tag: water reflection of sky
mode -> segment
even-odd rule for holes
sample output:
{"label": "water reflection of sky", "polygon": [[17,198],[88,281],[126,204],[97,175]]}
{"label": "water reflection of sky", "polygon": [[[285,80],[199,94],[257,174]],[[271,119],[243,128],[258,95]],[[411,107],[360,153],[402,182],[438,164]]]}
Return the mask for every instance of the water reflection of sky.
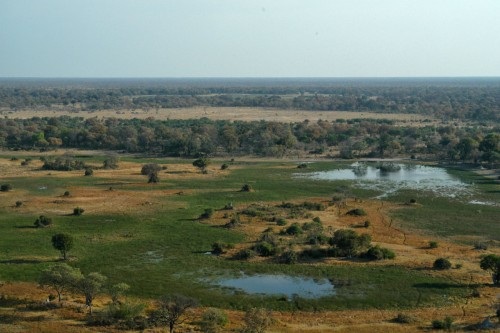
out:
{"label": "water reflection of sky", "polygon": [[379,190],[385,192],[379,197],[383,197],[402,189],[406,189],[426,191],[431,191],[441,196],[456,197],[470,193],[470,185],[463,182],[459,179],[447,173],[445,169],[436,167],[410,164],[394,164],[395,171],[382,171],[374,165],[359,163],[354,163],[349,168],[304,174],[296,174],[299,176],[304,176],[319,180],[354,180],[357,187],[367,189]]}
{"label": "water reflection of sky", "polygon": [[238,289],[250,294],[281,295],[285,295],[289,297],[296,295],[305,298],[317,298],[335,295],[334,287],[329,280],[325,279],[316,280],[311,278],[295,277],[284,275],[271,275],[262,274],[250,276],[244,275],[240,277],[223,279],[217,281],[218,286],[227,287]]}

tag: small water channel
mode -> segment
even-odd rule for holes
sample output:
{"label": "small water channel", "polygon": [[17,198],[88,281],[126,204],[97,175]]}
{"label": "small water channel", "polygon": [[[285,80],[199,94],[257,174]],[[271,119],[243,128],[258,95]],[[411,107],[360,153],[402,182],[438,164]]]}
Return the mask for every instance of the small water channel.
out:
{"label": "small water channel", "polygon": [[430,191],[437,195],[450,197],[454,198],[468,196],[472,194],[472,186],[449,174],[443,168],[413,164],[391,163],[384,164],[370,163],[360,163],[356,162],[345,168],[319,172],[295,174],[298,177],[305,177],[317,180],[352,180],[355,186],[359,188],[381,191],[383,192],[376,198],[382,198],[401,190],[405,189],[423,191]]}
{"label": "small water channel", "polygon": [[295,295],[303,298],[312,299],[336,295],[334,285],[327,279],[317,279],[302,277],[297,277],[285,275],[264,274],[250,275],[243,274],[237,277],[224,278],[213,281],[215,285],[250,294],[271,295],[282,295],[286,296],[290,299]]}

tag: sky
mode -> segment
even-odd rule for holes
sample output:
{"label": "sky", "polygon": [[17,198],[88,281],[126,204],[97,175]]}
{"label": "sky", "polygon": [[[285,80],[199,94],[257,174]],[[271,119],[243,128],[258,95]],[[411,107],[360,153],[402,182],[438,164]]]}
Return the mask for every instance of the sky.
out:
{"label": "sky", "polygon": [[500,0],[198,0],[0,0],[0,77],[437,77],[500,76]]}

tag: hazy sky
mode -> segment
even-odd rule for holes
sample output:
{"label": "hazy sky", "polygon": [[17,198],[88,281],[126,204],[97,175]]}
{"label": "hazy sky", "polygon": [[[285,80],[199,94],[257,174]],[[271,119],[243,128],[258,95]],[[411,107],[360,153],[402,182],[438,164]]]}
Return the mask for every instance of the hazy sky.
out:
{"label": "hazy sky", "polygon": [[180,0],[0,0],[0,77],[350,77],[411,76],[500,76],[500,0]]}

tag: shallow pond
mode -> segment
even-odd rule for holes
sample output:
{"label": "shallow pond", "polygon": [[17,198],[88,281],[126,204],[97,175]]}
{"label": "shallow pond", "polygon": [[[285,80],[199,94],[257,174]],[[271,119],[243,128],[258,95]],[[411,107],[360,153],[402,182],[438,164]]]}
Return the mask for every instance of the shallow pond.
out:
{"label": "shallow pond", "polygon": [[449,174],[443,168],[411,164],[398,164],[400,163],[380,165],[372,163],[353,163],[349,168],[295,175],[299,177],[307,177],[317,180],[351,180],[355,181],[355,186],[360,188],[378,190],[383,192],[378,198],[384,197],[400,190],[407,189],[423,191],[431,191],[440,196],[457,197],[471,194],[472,190],[471,185],[463,182],[460,179]]}
{"label": "shallow pond", "polygon": [[286,295],[289,299],[296,295],[303,298],[307,298],[311,299],[335,295],[334,285],[327,279],[316,279],[301,277],[294,277],[285,275],[260,274],[251,276],[243,274],[242,276],[231,278],[226,278],[215,281],[215,284],[222,287],[226,287],[238,290],[250,294],[277,295]]}

